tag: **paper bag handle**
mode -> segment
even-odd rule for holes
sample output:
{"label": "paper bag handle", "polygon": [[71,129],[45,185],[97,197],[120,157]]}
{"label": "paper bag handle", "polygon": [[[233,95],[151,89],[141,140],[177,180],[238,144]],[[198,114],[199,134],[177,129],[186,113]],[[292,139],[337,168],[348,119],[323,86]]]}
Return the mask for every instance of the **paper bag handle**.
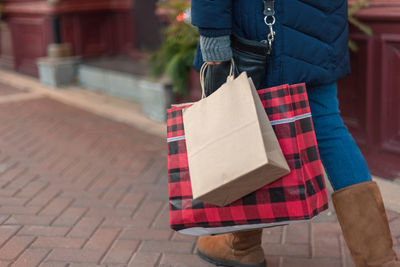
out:
{"label": "paper bag handle", "polygon": [[[209,65],[208,62],[204,62],[200,70],[200,82],[202,90],[202,94],[201,99],[205,98],[206,97],[205,90],[205,73],[206,69]],[[233,69],[234,69],[235,64],[233,59],[232,57],[231,62],[230,71],[228,77],[227,76],[227,81],[230,81],[234,79]]]}

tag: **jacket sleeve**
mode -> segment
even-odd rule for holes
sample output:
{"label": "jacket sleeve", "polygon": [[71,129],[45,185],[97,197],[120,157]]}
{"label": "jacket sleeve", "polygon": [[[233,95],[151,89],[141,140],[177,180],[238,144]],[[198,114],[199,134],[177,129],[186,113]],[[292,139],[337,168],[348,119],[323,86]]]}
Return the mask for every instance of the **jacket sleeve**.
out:
{"label": "jacket sleeve", "polygon": [[193,25],[199,27],[199,34],[210,37],[215,37],[220,36],[227,35],[231,34],[232,24],[232,0],[191,0],[191,20]]}

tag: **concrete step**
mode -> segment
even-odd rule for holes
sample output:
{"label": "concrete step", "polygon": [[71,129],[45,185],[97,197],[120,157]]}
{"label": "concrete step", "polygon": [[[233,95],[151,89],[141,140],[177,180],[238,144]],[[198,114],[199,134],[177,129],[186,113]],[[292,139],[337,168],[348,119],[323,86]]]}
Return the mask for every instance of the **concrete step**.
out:
{"label": "concrete step", "polygon": [[97,91],[125,99],[139,102],[142,106],[143,112],[152,119],[162,122],[166,122],[166,110],[171,104],[173,100],[172,86],[167,82],[150,77],[149,72],[149,65],[145,62],[136,62],[128,58],[103,58],[82,62],[78,69],[78,79],[79,85],[93,91]]}

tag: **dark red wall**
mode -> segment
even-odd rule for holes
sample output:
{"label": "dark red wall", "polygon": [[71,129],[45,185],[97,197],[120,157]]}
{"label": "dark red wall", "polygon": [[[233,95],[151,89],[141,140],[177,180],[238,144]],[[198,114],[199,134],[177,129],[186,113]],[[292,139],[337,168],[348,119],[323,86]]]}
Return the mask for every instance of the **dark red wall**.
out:
{"label": "dark red wall", "polygon": [[[63,42],[72,43],[74,54],[86,58],[106,55],[125,54],[131,53],[133,49],[133,25],[131,0],[63,0],[59,6],[51,6],[44,0],[9,0],[4,2],[5,26],[1,30],[1,55],[0,60],[3,65],[11,67],[20,72],[37,76],[36,58],[46,55],[47,46],[53,39],[51,16],[58,15],[61,19],[61,30]],[[10,42],[13,50],[7,49]],[[10,34],[6,35],[8,29]]]}
{"label": "dark red wall", "polygon": [[342,113],[346,123],[362,149],[374,174],[386,177],[396,178],[400,177],[400,2],[396,1],[375,1],[373,7],[359,12],[358,18],[372,28],[374,36],[367,36],[353,27],[349,37],[356,41],[359,47],[359,51],[351,54],[352,74],[339,83],[339,95]]}
{"label": "dark red wall", "polygon": [[135,46],[139,48],[143,48],[149,50],[153,50],[159,48],[161,42],[161,38],[160,29],[162,26],[159,20],[155,15],[156,3],[159,0],[147,0],[143,1],[135,1],[135,8],[133,14],[135,25],[137,25],[136,30],[135,36],[136,36]]}

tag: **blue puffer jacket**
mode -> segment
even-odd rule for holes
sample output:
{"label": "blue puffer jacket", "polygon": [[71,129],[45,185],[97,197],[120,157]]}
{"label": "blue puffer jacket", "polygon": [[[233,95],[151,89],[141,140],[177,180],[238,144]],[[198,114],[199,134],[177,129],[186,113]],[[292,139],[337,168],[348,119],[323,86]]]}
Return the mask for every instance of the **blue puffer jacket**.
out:
{"label": "blue puffer jacket", "polygon": [[[350,71],[348,43],[347,0],[275,0],[276,14],[276,24],[274,28],[276,33],[275,41],[273,45],[273,54],[268,65],[265,86],[273,86],[286,83],[292,84],[303,82],[310,86],[332,83],[347,75]],[[199,33],[206,36],[221,36],[233,32],[242,37],[255,40],[265,40],[268,33],[268,29],[263,20],[263,0],[192,0],[192,24],[199,27]],[[203,62],[201,52],[198,46],[194,62],[194,66],[199,70]]]}

